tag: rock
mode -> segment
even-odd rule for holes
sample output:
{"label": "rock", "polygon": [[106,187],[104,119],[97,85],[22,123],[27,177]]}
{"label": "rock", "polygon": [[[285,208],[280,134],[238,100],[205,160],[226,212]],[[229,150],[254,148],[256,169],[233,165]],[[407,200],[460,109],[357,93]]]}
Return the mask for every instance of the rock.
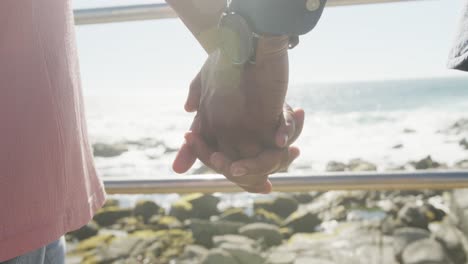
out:
{"label": "rock", "polygon": [[249,216],[245,213],[243,208],[230,208],[225,211],[219,216],[219,220],[226,221],[231,221],[247,223],[251,222],[251,220]]}
{"label": "rock", "polygon": [[124,231],[128,233],[132,233],[136,231],[145,229],[147,228],[143,222],[144,221],[140,218],[131,217],[127,217],[120,219],[114,224],[110,227],[114,230],[120,230]]}
{"label": "rock", "polygon": [[200,264],[240,264],[230,253],[225,250],[221,249],[214,249],[209,251],[207,255],[201,260]]}
{"label": "rock", "polygon": [[97,249],[93,254],[89,255],[83,259],[83,263],[111,263],[116,260],[128,258],[136,246],[143,241],[141,238],[135,237],[126,237],[122,238],[113,239],[109,244],[104,247],[102,246]]}
{"label": "rock", "polygon": [[291,196],[286,194],[282,194],[275,198],[272,205],[271,212],[272,212],[284,218],[288,217],[291,214],[296,211],[299,205],[297,201]]}
{"label": "rock", "polygon": [[142,217],[143,220],[146,224],[150,218],[154,215],[161,213],[162,208],[154,202],[149,200],[142,200],[137,202],[133,210],[133,215],[137,217]]}
{"label": "rock", "polygon": [[269,255],[265,264],[294,264],[297,256],[295,253],[291,252],[273,252],[273,253]]}
{"label": "rock", "polygon": [[429,222],[440,221],[442,221],[446,215],[446,213],[442,210],[433,206],[432,204],[426,203],[420,207],[420,211],[426,216]]}
{"label": "rock", "polygon": [[457,121],[451,126],[449,128],[447,132],[449,132],[453,133],[458,134],[468,131],[468,119],[463,118]]}
{"label": "rock", "polygon": [[194,263],[200,263],[201,259],[202,259],[208,254],[209,250],[204,247],[197,245],[187,245],[184,250],[184,253],[178,258],[181,259],[187,259],[191,260],[195,259],[197,261]]}
{"label": "rock", "polygon": [[337,205],[339,206],[335,206],[326,211],[321,213],[320,218],[324,221],[328,221],[333,220],[340,221],[345,220],[347,219],[347,215],[348,213],[346,208],[342,205]]}
{"label": "rock", "polygon": [[230,253],[230,255],[234,257],[238,263],[243,264],[264,264],[265,260],[260,254],[261,253],[248,245],[244,245],[227,243],[220,244],[220,248],[225,250]]}
{"label": "rock", "polygon": [[230,234],[238,234],[240,229],[245,223],[236,222],[220,221],[213,222],[206,220],[196,219],[192,219],[188,221],[187,225],[192,232],[196,244],[202,245],[208,248],[213,247],[213,242],[212,238],[215,236]]}
{"label": "rock", "polygon": [[257,242],[245,236],[232,234],[228,234],[226,235],[218,236],[214,236],[213,238],[213,242],[215,247],[220,247],[223,243],[242,245],[246,245],[250,247],[250,248],[254,248],[257,247]]}
{"label": "rock", "polygon": [[68,233],[68,235],[81,241],[82,240],[89,238],[98,234],[99,228],[97,224],[93,221],[90,221],[89,223],[79,229]]}
{"label": "rock", "polygon": [[462,234],[456,227],[452,225],[448,223],[441,224],[436,232],[434,232],[434,236],[437,241],[443,245],[448,255],[454,264],[464,264],[467,262],[467,258],[461,238]]}
{"label": "rock", "polygon": [[402,262],[405,264],[452,264],[445,251],[443,247],[436,241],[432,239],[422,239],[414,242],[407,246],[404,250],[402,254]]}
{"label": "rock", "polygon": [[273,207],[273,200],[271,199],[255,199],[253,205],[254,210],[261,209],[263,209],[267,211],[271,212]]}
{"label": "rock", "polygon": [[444,168],[448,167],[444,164],[436,162],[437,161],[432,160],[431,156],[427,156],[427,157],[419,161],[415,162],[410,162],[410,164],[414,166],[415,169],[419,170],[434,169],[440,168]]}
{"label": "rock", "polygon": [[181,256],[184,251],[185,246],[193,243],[192,234],[188,231],[176,229],[166,230],[154,231],[146,230],[133,233],[130,237],[142,238],[147,243],[140,247],[136,247],[131,254],[133,259],[145,259],[144,263],[169,263],[170,260]]}
{"label": "rock", "polygon": [[170,211],[170,215],[175,217],[181,221],[183,221],[190,218],[192,214],[193,208],[193,207],[189,202],[181,200],[179,200],[171,205]]}
{"label": "rock", "polygon": [[369,162],[359,159],[354,159],[349,162],[348,167],[350,171],[376,171],[377,169],[376,165],[373,164]]}
{"label": "rock", "polygon": [[403,133],[408,134],[416,133],[416,130],[407,128],[406,127],[403,131]]}
{"label": "rock", "polygon": [[120,205],[120,204],[119,200],[115,199],[106,199],[105,203],[102,208],[111,207],[119,207]]}
{"label": "rock", "polygon": [[295,260],[294,264],[335,264],[335,263],[329,260],[316,258],[315,257],[311,257],[303,256],[305,257],[300,257]]}
{"label": "rock", "polygon": [[86,251],[91,250],[108,243],[114,238],[114,235],[110,234],[103,234],[101,235],[94,236],[92,237],[84,240],[77,244],[76,248],[72,251],[75,253],[86,252]]}
{"label": "rock", "polygon": [[284,225],[294,230],[294,232],[298,233],[299,232],[314,232],[316,228],[321,222],[321,221],[316,214],[309,212],[305,211],[299,212],[301,211],[297,211],[291,215],[285,220]]}
{"label": "rock", "polygon": [[215,215],[219,213],[217,206],[219,202],[219,198],[209,194],[195,193],[181,197],[180,201],[186,202],[192,205],[192,209],[190,212],[190,218],[209,219],[213,215]]}
{"label": "rock", "polygon": [[401,262],[402,254],[404,249],[410,244],[418,240],[430,238],[430,234],[427,230],[419,228],[411,227],[402,227],[404,228],[399,228],[394,231],[393,247],[395,256],[395,258]]}
{"label": "rock", "polygon": [[172,216],[164,216],[154,215],[148,222],[148,224],[152,226],[155,230],[174,229],[181,229],[183,226],[181,222],[176,218]]}
{"label": "rock", "polygon": [[256,222],[260,222],[277,225],[277,226],[281,226],[283,223],[283,219],[276,214],[272,212],[270,212],[264,209],[256,209],[254,213],[253,220]]}
{"label": "rock", "polygon": [[95,157],[107,157],[105,158],[111,157],[115,157],[120,155],[123,153],[128,151],[128,147],[126,145],[122,144],[115,144],[95,143],[97,144],[93,144],[93,153]]}
{"label": "rock", "polygon": [[93,219],[98,225],[103,226],[109,226],[115,224],[118,220],[131,215],[132,211],[131,209],[123,209],[116,207],[109,207],[101,209],[97,212],[93,218]]}
{"label": "rock", "polygon": [[281,244],[282,240],[282,236],[278,227],[274,225],[263,223],[253,223],[240,228],[239,231],[240,234],[246,236],[255,240],[261,240],[265,245],[269,247]]}
{"label": "rock", "polygon": [[402,144],[397,144],[393,146],[392,149],[400,149],[404,147],[404,145]]}
{"label": "rock", "polygon": [[331,161],[327,163],[326,170],[326,171],[333,172],[338,172],[345,171],[347,169],[347,165],[341,162]]}
{"label": "rock", "polygon": [[468,149],[468,142],[464,137],[461,141],[460,139],[459,145],[465,149]]}
{"label": "rock", "polygon": [[316,197],[320,195],[320,193],[318,192],[310,192],[306,193],[295,193],[293,194],[294,198],[298,201],[299,204],[306,204],[312,202]]}
{"label": "rock", "polygon": [[427,215],[423,212],[422,208],[413,204],[406,204],[398,213],[398,218],[399,222],[407,226],[412,227],[416,227],[424,229],[427,229],[428,227],[429,220]]}
{"label": "rock", "polygon": [[460,160],[462,161],[458,161],[455,165],[456,168],[461,169],[468,169],[468,160]]}

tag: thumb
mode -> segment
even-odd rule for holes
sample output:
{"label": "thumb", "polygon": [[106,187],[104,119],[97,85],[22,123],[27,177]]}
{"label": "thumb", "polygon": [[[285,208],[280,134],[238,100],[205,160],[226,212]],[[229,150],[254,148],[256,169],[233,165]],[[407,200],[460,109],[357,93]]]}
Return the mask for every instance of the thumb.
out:
{"label": "thumb", "polygon": [[197,111],[199,106],[201,94],[201,72],[199,72],[194,79],[190,85],[189,92],[186,102],[184,107],[187,112],[193,112]]}

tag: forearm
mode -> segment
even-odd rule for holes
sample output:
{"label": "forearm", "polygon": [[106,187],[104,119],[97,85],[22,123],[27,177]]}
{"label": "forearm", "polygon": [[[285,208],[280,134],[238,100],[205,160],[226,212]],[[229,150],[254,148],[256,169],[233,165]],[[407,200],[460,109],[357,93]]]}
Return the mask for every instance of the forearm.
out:
{"label": "forearm", "polygon": [[226,0],[165,0],[175,11],[183,22],[203,47],[209,54],[217,47],[217,27],[220,17],[226,6]]}

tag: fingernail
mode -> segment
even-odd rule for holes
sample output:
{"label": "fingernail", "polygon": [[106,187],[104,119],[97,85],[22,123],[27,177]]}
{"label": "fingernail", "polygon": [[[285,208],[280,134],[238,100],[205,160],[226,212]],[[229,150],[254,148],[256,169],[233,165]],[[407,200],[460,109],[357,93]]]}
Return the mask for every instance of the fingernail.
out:
{"label": "fingernail", "polygon": [[234,167],[232,170],[232,175],[236,177],[243,176],[247,174],[247,172],[246,168],[242,167]]}
{"label": "fingernail", "polygon": [[213,154],[210,159],[211,162],[213,166],[216,170],[221,170],[223,166],[223,161],[222,157],[218,156],[220,155],[214,154]]}

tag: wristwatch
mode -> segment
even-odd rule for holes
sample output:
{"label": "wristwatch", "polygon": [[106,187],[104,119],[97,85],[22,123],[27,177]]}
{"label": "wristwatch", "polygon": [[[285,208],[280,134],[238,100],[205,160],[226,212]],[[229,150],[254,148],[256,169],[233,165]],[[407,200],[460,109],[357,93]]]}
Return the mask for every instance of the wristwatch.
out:
{"label": "wristwatch", "polygon": [[299,36],[310,32],[315,26],[320,18],[327,0],[228,0],[226,9],[220,19],[218,27],[220,39],[220,48],[223,54],[236,65],[243,65],[249,62],[255,64],[255,56],[258,39],[265,36],[275,36],[284,35],[289,36],[290,42],[289,48],[293,48],[299,43]]}

